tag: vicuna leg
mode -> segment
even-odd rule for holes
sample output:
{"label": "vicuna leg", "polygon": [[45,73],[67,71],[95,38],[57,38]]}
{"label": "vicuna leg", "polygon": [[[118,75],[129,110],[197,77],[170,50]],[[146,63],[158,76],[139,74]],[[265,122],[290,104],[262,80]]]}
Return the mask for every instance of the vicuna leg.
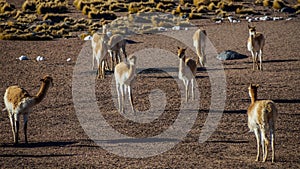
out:
{"label": "vicuna leg", "polygon": [[125,87],[123,83],[120,87],[121,93],[121,111],[119,112],[124,113],[124,107],[125,101],[124,103],[125,97],[125,88],[123,87]]}
{"label": "vicuna leg", "polygon": [[252,58],[253,64],[253,70],[255,70],[255,65],[256,59],[253,51],[251,51]]}
{"label": "vicuna leg", "polygon": [[260,65],[259,69],[262,70],[263,70],[262,65],[262,50],[260,50],[258,55],[260,60]]}
{"label": "vicuna leg", "polygon": [[[92,57],[93,55],[92,59],[92,71],[94,68],[94,62],[95,58],[94,54],[95,55],[93,51],[93,54]],[[98,64],[99,66],[99,63]]]}
{"label": "vicuna leg", "polygon": [[186,102],[188,102],[189,95],[189,91],[190,85],[189,81],[187,79],[186,86]]}
{"label": "vicuna leg", "polygon": [[271,141],[272,155],[272,162],[276,161],[275,160],[275,132],[274,128],[275,130],[274,125],[273,123],[270,123],[270,135]]}
{"label": "vicuna leg", "polygon": [[194,94],[195,90],[194,89],[194,84],[195,82],[194,77],[191,81],[192,93],[192,100],[195,100],[195,95]]}
{"label": "vicuna leg", "polygon": [[121,98],[120,87],[120,83],[119,85],[117,81],[116,83],[116,87],[118,99],[118,111],[121,112]]}
{"label": "vicuna leg", "polygon": [[9,111],[9,116],[12,129],[13,136],[14,140],[14,142],[16,142],[15,137],[15,133],[16,131],[15,130],[16,128],[14,120],[15,122],[14,117]]}
{"label": "vicuna leg", "polygon": [[24,133],[25,139],[25,143],[28,144],[27,133],[27,125],[28,119],[28,115],[26,114],[27,115],[23,115],[24,123]]}
{"label": "vicuna leg", "polygon": [[261,137],[259,133],[259,129],[257,128],[255,128],[254,131],[255,137],[256,135],[257,147],[257,152],[256,161],[259,161],[260,151],[260,138],[261,140],[260,136]]}
{"label": "vicuna leg", "polygon": [[15,137],[14,135],[15,144],[18,144],[19,138],[19,134],[18,136],[19,130],[19,119],[18,115],[15,114],[14,118],[15,122],[14,120],[15,124]]}
{"label": "vicuna leg", "polygon": [[132,112],[135,113],[133,105],[132,96],[131,90],[131,86],[128,86],[128,93],[130,104],[131,104]]}
{"label": "vicuna leg", "polygon": [[268,148],[268,141],[265,134],[265,127],[263,124],[260,129],[261,129],[261,140],[263,155],[263,162],[265,162],[267,157],[268,151],[267,152]]}

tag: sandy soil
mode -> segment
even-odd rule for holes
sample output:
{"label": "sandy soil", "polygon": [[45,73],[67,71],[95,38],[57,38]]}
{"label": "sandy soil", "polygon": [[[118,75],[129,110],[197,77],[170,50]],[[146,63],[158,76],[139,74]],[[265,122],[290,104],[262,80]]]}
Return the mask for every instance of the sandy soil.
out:
{"label": "sandy soil", "polygon": [[[238,60],[224,61],[223,65],[226,78],[226,105],[220,121],[217,128],[206,142],[199,144],[198,139],[210,109],[211,86],[209,73],[223,70],[205,69],[199,68],[197,72],[197,82],[200,95],[198,104],[200,105],[195,122],[185,137],[169,151],[152,157],[144,158],[131,158],[115,155],[104,149],[91,140],[83,128],[75,111],[72,92],[73,72],[79,57],[83,57],[81,49],[87,49],[86,60],[91,63],[90,43],[77,39],[59,39],[51,41],[0,41],[0,95],[4,95],[5,89],[9,86],[18,84],[33,94],[37,92],[40,84],[39,79],[46,74],[50,74],[54,80],[54,84],[41,104],[37,105],[30,116],[28,130],[29,144],[25,146],[22,129],[20,133],[21,138],[19,146],[13,146],[13,141],[11,129],[7,113],[0,113],[0,164],[1,168],[84,168],[126,168],[290,168],[300,168],[300,132],[299,128],[300,118],[300,95],[299,86],[300,82],[299,31],[300,21],[296,18],[290,21],[272,21],[255,23],[257,30],[263,32],[267,38],[264,50],[264,71],[253,71],[250,57]],[[141,124],[125,118],[118,113],[113,103],[113,99],[111,95],[111,83],[113,75],[108,72],[105,80],[95,80],[95,89],[96,101],[99,106],[99,111],[114,129],[125,135],[141,138],[151,137],[161,133],[173,125],[179,113],[181,101],[181,96],[176,77],[172,78],[168,73],[176,72],[178,68],[170,66],[169,72],[163,72],[156,69],[145,71],[137,75],[133,88],[133,97],[135,109],[143,112],[150,108],[149,93],[154,89],[159,89],[164,92],[167,99],[167,104],[163,114],[152,122]],[[246,109],[250,103],[246,87],[251,83],[256,83],[260,84],[258,99],[271,99],[275,101],[279,111],[276,128],[276,163],[270,163],[270,154],[266,163],[255,162],[256,148],[255,137],[253,133],[248,133]],[[224,23],[219,25],[208,21],[194,21],[196,25],[205,27],[209,38],[218,52],[230,49],[251,56],[246,47],[246,40],[248,35],[246,22],[236,24]],[[137,35],[127,38],[138,43],[127,44],[127,52],[131,54],[141,49],[139,60],[144,49],[153,48],[162,49],[175,54],[177,46],[188,46],[181,41],[162,35]],[[160,65],[168,65],[167,61],[158,60],[160,56],[149,56]],[[32,60],[24,61],[15,59],[22,55],[26,55]],[[195,59],[196,55],[189,47],[186,54]],[[47,59],[36,63],[35,59],[39,54]],[[92,77],[96,76],[96,71],[88,70],[87,76]],[[0,108],[4,107],[2,96],[0,102]],[[117,147],[118,142],[110,144]],[[172,63],[178,61],[175,56]],[[71,57],[71,62],[65,61]]]}

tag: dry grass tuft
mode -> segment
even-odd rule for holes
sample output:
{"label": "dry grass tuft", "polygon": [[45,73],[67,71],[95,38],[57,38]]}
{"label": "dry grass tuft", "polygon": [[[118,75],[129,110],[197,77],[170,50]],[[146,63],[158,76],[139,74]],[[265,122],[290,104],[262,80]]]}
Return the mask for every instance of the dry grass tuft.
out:
{"label": "dry grass tuft", "polygon": [[36,3],[37,2],[33,1],[26,0],[22,5],[22,10],[26,12],[31,12],[36,11]]}
{"label": "dry grass tuft", "polygon": [[116,14],[113,12],[107,12],[109,11],[102,12],[94,11],[90,11],[88,14],[88,18],[93,19],[102,19],[109,20],[113,20],[117,18]]}
{"label": "dry grass tuft", "polygon": [[286,7],[285,3],[281,0],[274,0],[273,3],[273,7],[274,9],[278,9],[278,10],[284,7]]}
{"label": "dry grass tuft", "polygon": [[0,1],[0,13],[3,13],[12,11],[16,8],[12,5],[11,5],[5,1]]}
{"label": "dry grass tuft", "polygon": [[236,14],[250,14],[248,15],[253,14],[257,14],[254,10],[253,8],[241,8],[243,9],[237,8],[236,10]]}
{"label": "dry grass tuft", "polygon": [[43,17],[43,21],[48,20],[53,21],[51,22],[58,23],[64,21],[64,19],[68,17],[67,15],[61,14],[54,14],[48,13]]}

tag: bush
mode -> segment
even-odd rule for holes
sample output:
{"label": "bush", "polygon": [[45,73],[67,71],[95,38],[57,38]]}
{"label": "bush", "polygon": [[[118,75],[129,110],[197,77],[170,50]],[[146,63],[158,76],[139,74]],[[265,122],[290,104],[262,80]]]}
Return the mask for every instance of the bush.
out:
{"label": "bush", "polygon": [[32,11],[30,12],[36,11],[36,2],[34,1],[30,1],[26,0],[23,4],[22,6],[22,10],[25,11]]}
{"label": "bush", "polygon": [[14,6],[7,3],[7,2],[4,2],[0,3],[0,13],[4,13],[10,11],[12,11],[16,8]]}
{"label": "bush", "polygon": [[54,13],[63,13],[67,12],[68,9],[66,4],[60,3],[57,4],[53,3],[40,3],[37,8],[37,13],[39,14]]}
{"label": "bush", "polygon": [[94,11],[90,11],[88,14],[88,18],[93,19],[102,19],[102,18],[106,20],[113,20],[117,18],[116,14],[113,12],[102,12]]}
{"label": "bush", "polygon": [[55,23],[60,23],[58,22],[65,21],[63,20],[69,16],[66,15],[56,14],[52,14],[48,13],[43,17],[43,21],[48,20],[50,20]]}

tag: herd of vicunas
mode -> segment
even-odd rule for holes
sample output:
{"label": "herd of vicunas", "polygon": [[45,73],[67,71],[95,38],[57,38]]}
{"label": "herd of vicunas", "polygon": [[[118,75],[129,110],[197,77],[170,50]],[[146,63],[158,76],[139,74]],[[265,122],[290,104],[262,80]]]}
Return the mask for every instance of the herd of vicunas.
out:
{"label": "herd of vicunas", "polygon": [[[124,113],[124,103],[125,95],[128,95],[132,110],[134,113],[134,108],[132,103],[131,88],[131,84],[135,76],[136,63],[137,57],[133,55],[127,57],[125,49],[126,45],[126,39],[121,35],[118,34],[112,35],[107,29],[104,25],[102,33],[96,33],[90,37],[93,51],[93,68],[95,58],[98,66],[98,78],[104,78],[105,74],[105,68],[112,69],[114,68],[114,75],[116,83],[116,88],[118,95],[118,108],[120,113]],[[260,157],[260,148],[262,148],[262,161],[265,162],[267,158],[269,142],[266,136],[266,128],[269,127],[272,155],[272,162],[275,162],[275,122],[277,115],[277,110],[273,101],[271,100],[257,100],[257,90],[260,85],[254,84],[250,84],[248,89],[251,100],[251,103],[247,110],[248,120],[248,128],[255,133],[257,144],[257,152],[256,161],[259,161]],[[53,83],[53,79],[48,74],[41,79],[41,85],[37,95],[31,95],[24,89],[18,86],[11,86],[7,88],[4,97],[5,109],[2,110],[8,112],[12,129],[14,144],[18,144],[19,138],[19,127],[20,115],[23,115],[24,121],[24,126],[25,143],[28,144],[27,135],[27,125],[29,113],[31,112],[33,106],[37,105],[44,99],[49,88]],[[206,61],[206,56],[204,51],[206,31],[200,28],[193,34],[193,41],[198,57],[197,61],[194,60],[185,56],[185,48],[178,47],[179,69],[178,78],[183,81],[185,88],[185,101],[188,102],[190,88],[192,88],[192,99],[194,99],[194,90],[195,76],[198,63],[204,68]],[[249,37],[247,43],[247,49],[251,52],[253,61],[253,69],[263,70],[262,63],[262,54],[265,41],[264,35],[256,31],[255,27],[248,25],[249,31]],[[111,58],[111,64],[109,67],[107,63],[108,58]],[[124,61],[121,61],[121,50],[124,56]],[[258,57],[260,62],[258,64]]]}

